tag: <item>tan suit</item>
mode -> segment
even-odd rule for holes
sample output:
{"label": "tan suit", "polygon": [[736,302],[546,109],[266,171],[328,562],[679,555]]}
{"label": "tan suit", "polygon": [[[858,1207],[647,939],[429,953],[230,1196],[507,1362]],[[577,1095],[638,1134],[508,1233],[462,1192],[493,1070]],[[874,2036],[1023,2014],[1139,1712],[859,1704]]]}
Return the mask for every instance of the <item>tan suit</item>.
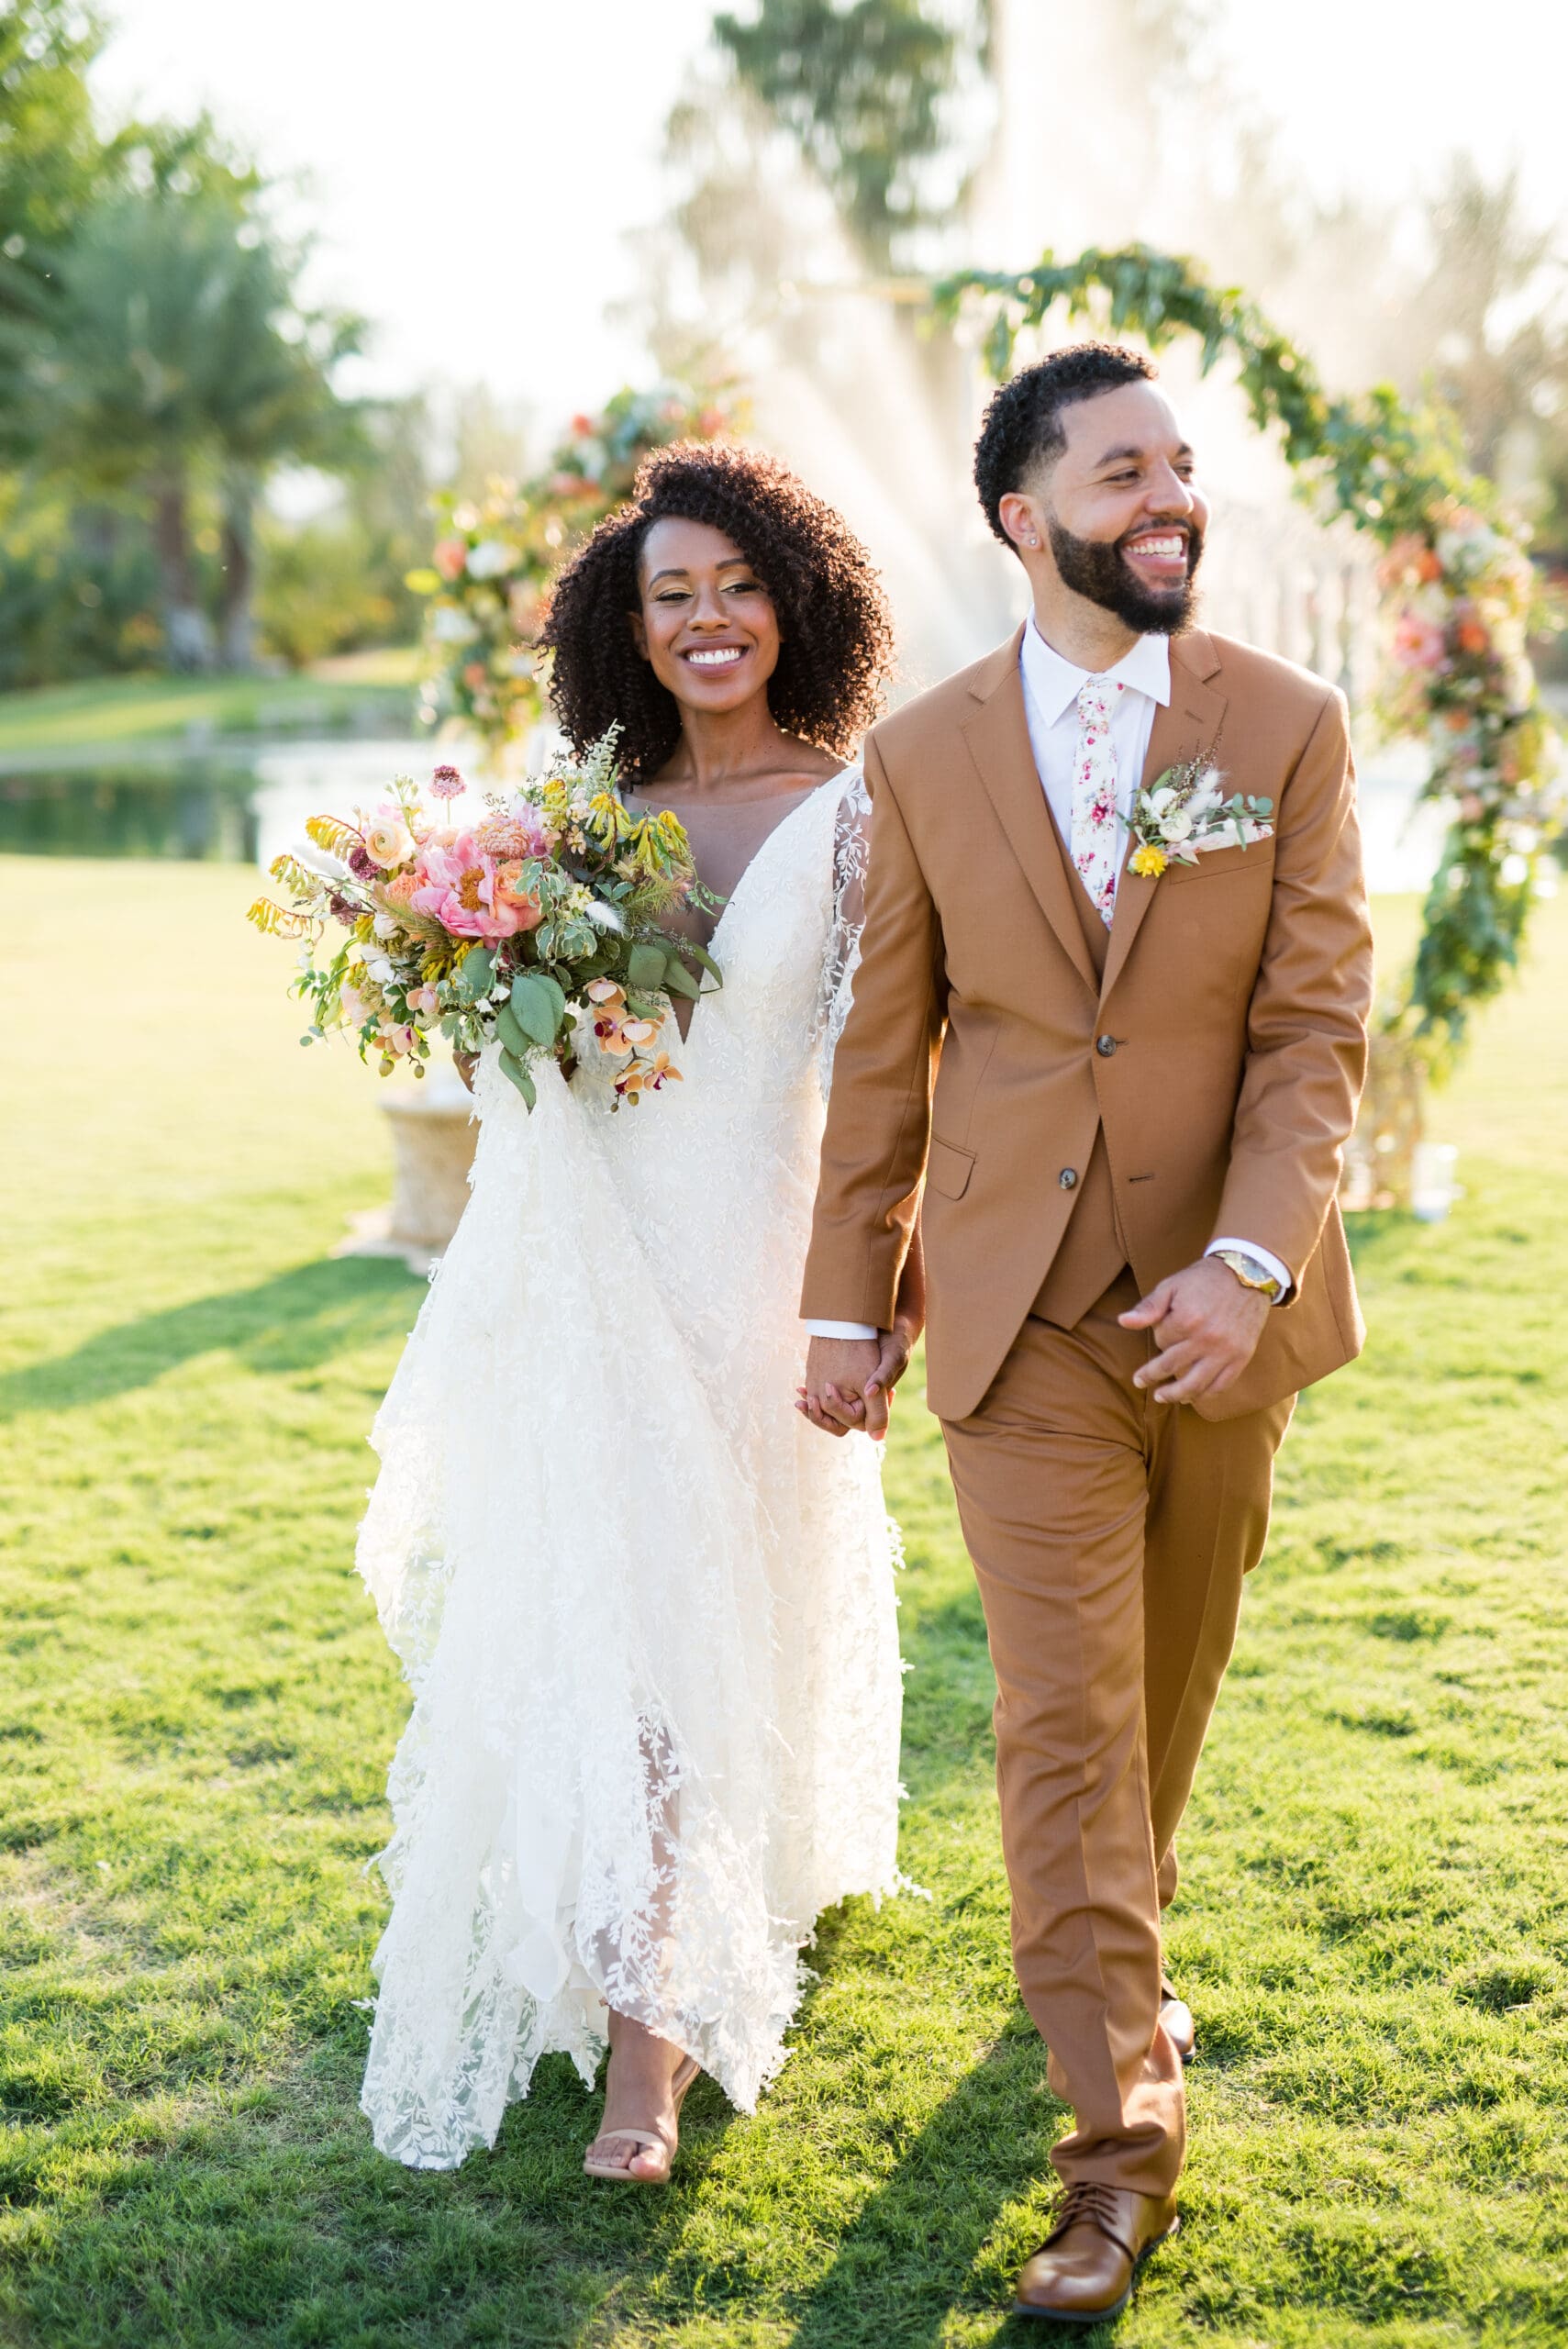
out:
{"label": "tan suit", "polygon": [[[1371,951],[1343,698],[1316,677],[1245,646],[1197,631],[1172,644],[1172,701],[1155,718],[1144,777],[1212,750],[1233,788],[1274,800],[1273,839],[1210,852],[1153,881],[1122,872],[1109,932],[1089,905],[1052,823],[1027,733],[1017,639],[884,721],[866,744],[874,812],[862,960],[836,1063],[802,1313],[887,1327],[923,1182],[929,1402],[942,1420],[966,1539],[976,1565],[998,1682],[998,1772],[1019,1979],[1079,2124],[1057,2152],[1063,2173],[1162,2194],[1173,2185],[1183,2149],[1180,2068],[1159,2024],[1160,1895],[1173,1887],[1173,1837],[1233,1638],[1242,1577],[1262,1551],[1273,1454],[1297,1390],[1354,1357],[1363,1335],[1334,1193],[1364,1070]],[[1151,1341],[1119,1329],[1115,1316],[1223,1232],[1252,1239],[1294,1269],[1297,1286],[1232,1388],[1191,1408],[1155,1406],[1130,1385]]]}

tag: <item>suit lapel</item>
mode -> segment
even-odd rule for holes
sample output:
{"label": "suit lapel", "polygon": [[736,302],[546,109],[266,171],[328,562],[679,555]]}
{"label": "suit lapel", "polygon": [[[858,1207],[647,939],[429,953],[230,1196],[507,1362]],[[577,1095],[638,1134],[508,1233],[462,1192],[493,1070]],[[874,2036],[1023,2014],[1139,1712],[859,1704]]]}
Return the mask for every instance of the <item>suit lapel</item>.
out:
{"label": "suit lapel", "polygon": [[[1220,667],[1210,639],[1200,630],[1191,635],[1172,640],[1171,702],[1157,707],[1140,785],[1146,790],[1169,765],[1216,749],[1228,704],[1225,696],[1207,682]],[[1134,844],[1129,833],[1118,888],[1101,995],[1107,996],[1127,961],[1159,883],[1154,879],[1131,874],[1127,863]]]}
{"label": "suit lapel", "polygon": [[1061,946],[1092,994],[1100,990],[1070,896],[1071,884],[1058,843],[1029,736],[1018,662],[1021,629],[982,667],[971,689],[980,705],[962,728],[982,781],[1032,890]]}

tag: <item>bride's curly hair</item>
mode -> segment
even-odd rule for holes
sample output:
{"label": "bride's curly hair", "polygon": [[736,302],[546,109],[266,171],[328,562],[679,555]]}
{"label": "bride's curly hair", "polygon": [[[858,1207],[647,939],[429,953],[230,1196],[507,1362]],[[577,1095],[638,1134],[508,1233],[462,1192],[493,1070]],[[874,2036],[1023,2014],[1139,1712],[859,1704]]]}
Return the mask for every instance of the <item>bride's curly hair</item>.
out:
{"label": "bride's curly hair", "polygon": [[722,532],[753,565],[775,605],[783,642],[767,690],[770,712],[780,728],[845,759],[880,710],[893,649],[891,625],[881,584],[867,554],[840,517],[774,458],[726,444],[676,443],[651,454],[639,469],[630,503],[605,519],[556,581],[539,644],[553,657],[550,699],[569,740],[579,753],[619,723],[618,758],[629,779],[647,781],[671,758],[682,736],[679,706],[636,649],[627,617],[639,609],[639,562],[646,532],[661,518],[706,523]]}

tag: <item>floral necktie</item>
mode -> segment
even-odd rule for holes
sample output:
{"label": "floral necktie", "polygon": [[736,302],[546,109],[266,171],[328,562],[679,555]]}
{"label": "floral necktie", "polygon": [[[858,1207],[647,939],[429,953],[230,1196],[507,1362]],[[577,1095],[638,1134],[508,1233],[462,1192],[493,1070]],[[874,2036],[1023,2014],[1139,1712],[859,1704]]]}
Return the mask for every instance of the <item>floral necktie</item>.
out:
{"label": "floral necktie", "polygon": [[1108,928],[1112,920],[1117,889],[1117,810],[1118,775],[1111,733],[1111,712],[1126,686],[1092,677],[1078,693],[1079,729],[1074,756],[1070,847],[1073,861],[1088,896]]}

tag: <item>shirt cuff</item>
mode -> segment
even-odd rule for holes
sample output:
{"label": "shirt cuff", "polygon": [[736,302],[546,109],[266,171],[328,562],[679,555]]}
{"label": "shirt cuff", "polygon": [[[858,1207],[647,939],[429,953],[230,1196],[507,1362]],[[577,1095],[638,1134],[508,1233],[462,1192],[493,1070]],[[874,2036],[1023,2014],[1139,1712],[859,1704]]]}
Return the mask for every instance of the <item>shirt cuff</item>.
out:
{"label": "shirt cuff", "polygon": [[845,1340],[875,1341],[881,1333],[875,1326],[857,1322],[806,1319],[805,1327],[809,1336]]}
{"label": "shirt cuff", "polygon": [[1206,1258],[1222,1250],[1230,1250],[1248,1255],[1280,1284],[1280,1295],[1272,1303],[1282,1305],[1286,1302],[1296,1285],[1294,1276],[1286,1266],[1273,1254],[1257,1243],[1249,1240],[1222,1236],[1212,1241],[1205,1251]]}

